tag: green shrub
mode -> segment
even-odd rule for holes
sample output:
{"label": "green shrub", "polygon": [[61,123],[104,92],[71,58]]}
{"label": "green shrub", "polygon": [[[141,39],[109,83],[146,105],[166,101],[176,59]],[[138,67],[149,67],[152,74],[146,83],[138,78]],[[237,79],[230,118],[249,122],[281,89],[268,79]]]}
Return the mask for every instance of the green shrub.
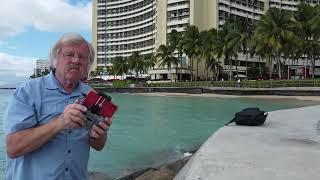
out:
{"label": "green shrub", "polygon": [[112,83],[112,87],[115,88],[129,88],[131,83],[132,85],[134,82],[130,80],[114,80]]}
{"label": "green shrub", "polygon": [[[240,86],[242,87],[249,88],[269,88],[290,87],[320,87],[320,79],[304,79],[300,80],[262,80],[250,81],[244,80],[240,82]],[[237,81],[216,81],[212,82],[204,81],[198,81],[196,82],[178,82],[156,83],[152,83],[148,86],[155,87],[181,87],[185,88],[192,87],[236,87],[238,86]]]}

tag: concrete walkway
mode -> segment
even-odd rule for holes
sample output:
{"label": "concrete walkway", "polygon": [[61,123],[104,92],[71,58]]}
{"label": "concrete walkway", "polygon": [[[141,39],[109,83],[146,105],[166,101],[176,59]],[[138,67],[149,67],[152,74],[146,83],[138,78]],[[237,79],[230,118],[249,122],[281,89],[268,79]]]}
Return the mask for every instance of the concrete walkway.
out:
{"label": "concrete walkway", "polygon": [[320,106],[313,106],[311,107],[283,110],[270,112],[264,126],[255,127],[241,126],[227,126],[220,129],[216,132],[205,142],[173,180],[311,180],[320,179]]}

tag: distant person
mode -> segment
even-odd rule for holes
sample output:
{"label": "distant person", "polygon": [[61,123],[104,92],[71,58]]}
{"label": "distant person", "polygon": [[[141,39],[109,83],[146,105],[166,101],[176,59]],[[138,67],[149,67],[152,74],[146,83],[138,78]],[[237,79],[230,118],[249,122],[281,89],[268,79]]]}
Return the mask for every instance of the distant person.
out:
{"label": "distant person", "polygon": [[240,88],[240,77],[237,81],[238,88]]}
{"label": "distant person", "polygon": [[87,169],[90,147],[100,151],[104,146],[107,138],[106,132],[111,124],[111,119],[105,117],[104,122],[100,122],[99,126],[94,125],[91,130],[85,129],[86,119],[84,114],[87,110],[85,106],[79,104],[79,98],[82,98],[84,94],[92,90],[89,86],[80,81],[87,75],[94,58],[94,51],[91,44],[86,41],[81,35],[73,34],[66,34],[59,39],[53,47],[50,53],[50,60],[53,70],[49,75],[28,81],[17,88],[13,95],[6,114],[4,122],[4,129],[6,136],[6,148],[7,152],[6,175],[6,180],[87,180],[88,176]]}

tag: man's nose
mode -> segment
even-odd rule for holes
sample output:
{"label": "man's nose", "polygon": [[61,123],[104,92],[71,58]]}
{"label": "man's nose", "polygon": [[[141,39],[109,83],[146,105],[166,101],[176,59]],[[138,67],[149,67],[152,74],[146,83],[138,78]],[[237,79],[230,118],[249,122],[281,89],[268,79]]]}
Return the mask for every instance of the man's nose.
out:
{"label": "man's nose", "polygon": [[73,59],[72,57],[72,62],[73,62],[76,63],[74,62],[80,63],[80,57],[78,55],[74,55]]}

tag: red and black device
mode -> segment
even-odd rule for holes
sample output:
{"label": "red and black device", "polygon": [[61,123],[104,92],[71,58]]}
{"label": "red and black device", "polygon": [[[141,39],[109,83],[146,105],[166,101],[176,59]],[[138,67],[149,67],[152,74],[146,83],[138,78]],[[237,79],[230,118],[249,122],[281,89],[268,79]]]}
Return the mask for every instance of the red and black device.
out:
{"label": "red and black device", "polygon": [[83,100],[82,105],[86,106],[88,110],[85,115],[86,115],[87,119],[86,127],[89,129],[95,124],[98,125],[99,122],[103,122],[105,117],[111,118],[117,110],[119,108],[114,104],[111,102],[112,98],[109,96],[103,93],[99,93],[94,91],[90,91],[88,94],[84,95],[85,99]]}

